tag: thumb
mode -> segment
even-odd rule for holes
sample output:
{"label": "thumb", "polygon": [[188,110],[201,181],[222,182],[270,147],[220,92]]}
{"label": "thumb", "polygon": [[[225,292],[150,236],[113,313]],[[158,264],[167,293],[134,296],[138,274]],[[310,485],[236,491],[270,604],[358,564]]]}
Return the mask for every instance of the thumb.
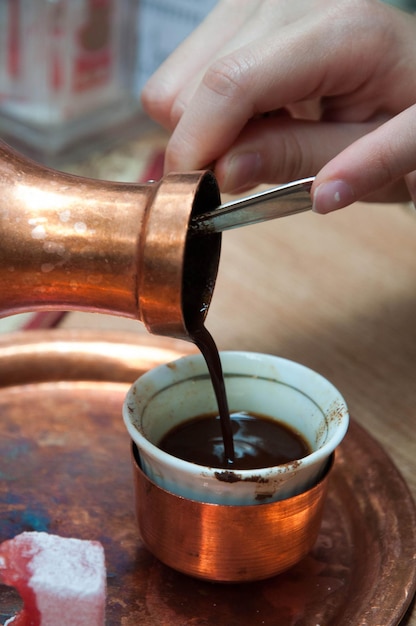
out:
{"label": "thumb", "polygon": [[[390,200],[389,196],[384,193],[387,188],[397,188],[397,183],[404,179],[409,193],[415,203],[416,196],[416,104],[374,129],[365,136],[358,139],[324,166],[317,176],[312,188],[315,212],[326,213],[346,206],[357,200],[368,199],[369,195],[373,199]],[[404,200],[402,192],[395,200]]]}
{"label": "thumb", "polygon": [[355,140],[376,128],[376,123],[338,123],[293,119],[289,115],[277,114],[279,116],[257,119],[249,122],[237,140],[215,164],[215,173],[222,191],[230,193],[242,192],[261,183],[277,184],[314,175],[326,164]]}

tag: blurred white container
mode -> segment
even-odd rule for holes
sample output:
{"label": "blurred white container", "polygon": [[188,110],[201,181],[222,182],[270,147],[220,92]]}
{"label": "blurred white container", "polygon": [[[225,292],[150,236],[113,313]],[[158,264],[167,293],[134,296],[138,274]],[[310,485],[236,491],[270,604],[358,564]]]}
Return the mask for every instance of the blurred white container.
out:
{"label": "blurred white container", "polygon": [[139,105],[133,82],[136,62],[138,0],[15,0],[9,1],[1,0],[0,6],[0,135],[12,143],[24,146],[45,161],[81,145],[88,146],[97,141],[102,142],[114,132],[116,128],[129,122],[139,112]]}

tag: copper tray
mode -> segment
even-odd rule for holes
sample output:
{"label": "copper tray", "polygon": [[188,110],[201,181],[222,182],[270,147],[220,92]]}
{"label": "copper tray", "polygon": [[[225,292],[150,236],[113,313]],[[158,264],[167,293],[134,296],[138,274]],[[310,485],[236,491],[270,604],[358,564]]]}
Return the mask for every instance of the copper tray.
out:
{"label": "copper tray", "polygon": [[[188,578],[160,564],[142,545],[134,520],[129,441],[120,416],[122,402],[129,384],[145,370],[191,350],[183,343],[144,336],[55,330],[29,332],[0,337],[0,412],[2,425],[0,443],[0,541],[26,530],[42,530],[67,536],[101,540],[106,552],[108,576],[107,625],[123,626],[204,626],[217,625],[342,626],[387,626],[399,624],[414,595],[416,581],[413,560],[416,547],[416,520],[414,502],[400,474],[382,449],[370,435],[354,422],[336,457],[321,531],[313,552],[291,571],[263,582],[238,585],[215,585]],[[20,604],[15,592],[0,586],[0,623],[14,613]]]}

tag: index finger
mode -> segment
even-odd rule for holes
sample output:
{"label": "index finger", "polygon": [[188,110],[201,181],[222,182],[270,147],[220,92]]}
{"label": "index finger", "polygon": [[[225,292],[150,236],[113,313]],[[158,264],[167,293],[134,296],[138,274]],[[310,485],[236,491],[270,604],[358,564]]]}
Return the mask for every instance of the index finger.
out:
{"label": "index finger", "polygon": [[[346,93],[353,94],[373,78],[378,61],[373,51],[383,43],[376,29],[370,32],[360,16],[343,15],[333,20],[329,10],[326,15],[307,16],[304,20],[284,27],[275,36],[258,40],[215,62],[208,70],[173,132],[167,151],[165,167],[167,171],[197,169],[205,166],[223,155],[236,139],[249,120],[256,115],[279,109],[294,103],[322,96],[339,96]],[[379,83],[377,92],[382,96],[390,91],[382,89],[383,72],[378,71]],[[351,46],[351,32],[355,32],[355,38],[360,41],[360,45]],[[381,103],[374,101],[373,105],[375,110]]]}
{"label": "index finger", "polygon": [[177,101],[178,95],[196,82],[197,78],[224,46],[243,26],[255,9],[258,3],[253,0],[249,3],[243,3],[237,6],[238,2],[219,2],[203,21],[154,73],[147,82],[142,91],[141,98],[143,106],[155,120],[163,125],[169,127],[177,123],[179,115],[175,113],[174,108],[178,109],[180,105]]}

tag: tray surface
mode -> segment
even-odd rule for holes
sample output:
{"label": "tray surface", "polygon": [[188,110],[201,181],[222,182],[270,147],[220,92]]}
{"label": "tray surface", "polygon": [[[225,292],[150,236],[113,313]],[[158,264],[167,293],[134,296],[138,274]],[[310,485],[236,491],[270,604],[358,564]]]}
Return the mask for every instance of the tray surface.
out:
{"label": "tray surface", "polygon": [[[159,563],[143,546],[134,521],[132,477],[129,440],[121,418],[121,405],[130,383],[147,369],[193,350],[184,343],[134,334],[53,330],[18,333],[0,338],[0,413],[2,425],[0,445],[0,542],[28,529],[102,541],[106,553],[108,580],[106,619],[107,626],[161,626],[261,625],[298,626],[357,626],[393,626],[400,622],[415,592],[416,515],[413,500],[399,472],[377,442],[354,421],[336,456],[321,531],[312,553],[290,571],[266,581],[237,585],[210,584],[183,576]],[[0,585],[0,624],[17,611],[21,602],[14,591]]]}

